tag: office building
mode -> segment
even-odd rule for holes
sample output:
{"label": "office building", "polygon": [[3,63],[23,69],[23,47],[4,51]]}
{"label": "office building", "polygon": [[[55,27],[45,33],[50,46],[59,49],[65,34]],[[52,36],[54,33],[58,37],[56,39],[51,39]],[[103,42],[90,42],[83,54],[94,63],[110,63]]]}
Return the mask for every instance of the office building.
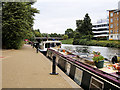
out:
{"label": "office building", "polygon": [[119,9],[109,10],[108,9],[109,13],[109,40],[120,40],[120,5],[119,7],[120,3],[119,1],[118,8]]}
{"label": "office building", "polygon": [[93,30],[94,38],[102,38],[106,37],[108,40],[109,34],[109,23],[108,19],[100,19],[100,20],[96,22],[98,23],[93,24],[93,29],[92,27]]}

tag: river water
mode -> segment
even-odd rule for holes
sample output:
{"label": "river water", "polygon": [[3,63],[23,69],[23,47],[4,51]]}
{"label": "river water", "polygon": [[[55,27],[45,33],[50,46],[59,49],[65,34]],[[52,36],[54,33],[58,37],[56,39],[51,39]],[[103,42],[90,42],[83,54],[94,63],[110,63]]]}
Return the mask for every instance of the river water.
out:
{"label": "river water", "polygon": [[92,46],[78,45],[64,44],[62,44],[61,48],[71,51],[74,51],[78,53],[85,53],[90,55],[93,51],[97,52],[98,50],[101,54],[101,55],[105,56],[103,57],[109,59],[110,61],[112,57],[117,54],[117,55],[120,54],[120,47],[119,49],[117,48],[104,47],[98,46]]}

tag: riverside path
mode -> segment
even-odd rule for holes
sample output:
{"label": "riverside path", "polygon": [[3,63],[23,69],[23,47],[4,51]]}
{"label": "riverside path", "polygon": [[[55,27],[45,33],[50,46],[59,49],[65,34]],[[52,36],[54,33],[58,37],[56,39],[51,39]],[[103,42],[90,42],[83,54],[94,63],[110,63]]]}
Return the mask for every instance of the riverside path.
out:
{"label": "riverside path", "polygon": [[33,49],[30,45],[26,45],[26,44],[19,50],[2,50],[2,88],[77,88],[82,89],[73,81],[57,67],[57,73],[60,73],[57,75],[50,75],[49,73],[53,72],[52,71],[52,62],[41,53],[36,53],[36,51],[34,47]]}

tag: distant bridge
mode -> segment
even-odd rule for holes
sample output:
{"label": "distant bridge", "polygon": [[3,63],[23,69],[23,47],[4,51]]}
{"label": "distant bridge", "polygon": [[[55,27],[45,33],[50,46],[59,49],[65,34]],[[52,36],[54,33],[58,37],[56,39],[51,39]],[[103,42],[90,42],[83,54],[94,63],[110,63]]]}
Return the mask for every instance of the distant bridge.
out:
{"label": "distant bridge", "polygon": [[34,38],[38,41],[43,40],[41,41],[52,40],[63,40],[63,38],[57,37],[36,37]]}

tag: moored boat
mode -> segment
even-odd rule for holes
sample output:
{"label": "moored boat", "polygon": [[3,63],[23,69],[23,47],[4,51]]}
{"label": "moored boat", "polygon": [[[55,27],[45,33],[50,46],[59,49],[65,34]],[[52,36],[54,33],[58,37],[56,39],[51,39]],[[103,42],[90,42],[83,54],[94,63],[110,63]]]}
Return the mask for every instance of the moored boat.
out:
{"label": "moored boat", "polygon": [[46,55],[48,47],[49,48],[60,48],[62,43],[60,42],[62,41],[42,41],[40,44],[40,46],[39,51],[45,55]]}
{"label": "moored boat", "polygon": [[56,56],[56,62],[59,67],[72,79],[84,89],[88,90],[91,89],[96,89],[100,90],[107,89],[111,89],[113,90],[120,89],[120,84],[119,79],[120,81],[120,75],[115,72],[119,72],[116,67],[116,69],[115,70],[113,63],[109,61],[105,61],[104,67],[99,69],[95,66],[93,61],[91,60],[86,59],[88,58],[84,58],[79,55],[75,55],[75,54],[71,52],[73,51],[69,51],[62,49],[57,50],[55,49],[48,49],[47,54],[48,57],[52,59],[53,56]]}

